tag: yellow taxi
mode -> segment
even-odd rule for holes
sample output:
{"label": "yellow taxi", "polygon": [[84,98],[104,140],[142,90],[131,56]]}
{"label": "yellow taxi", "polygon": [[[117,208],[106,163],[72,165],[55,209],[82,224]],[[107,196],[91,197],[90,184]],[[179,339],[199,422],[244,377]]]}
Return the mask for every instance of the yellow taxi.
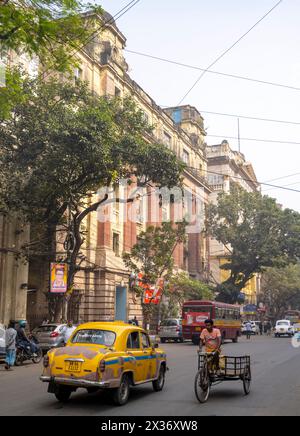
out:
{"label": "yellow taxi", "polygon": [[115,404],[120,406],[127,403],[130,393],[130,387],[151,382],[155,391],[160,391],[164,388],[167,365],[165,352],[156,344],[152,344],[148,335],[142,328],[119,322],[112,323],[91,323],[80,325],[73,333],[65,347],[50,350],[44,359],[44,369],[40,381],[48,383],[48,392],[54,394],[59,401],[64,402],[68,401],[72,393],[79,388],[86,388],[88,392],[92,393],[100,389],[107,389],[112,395]]}

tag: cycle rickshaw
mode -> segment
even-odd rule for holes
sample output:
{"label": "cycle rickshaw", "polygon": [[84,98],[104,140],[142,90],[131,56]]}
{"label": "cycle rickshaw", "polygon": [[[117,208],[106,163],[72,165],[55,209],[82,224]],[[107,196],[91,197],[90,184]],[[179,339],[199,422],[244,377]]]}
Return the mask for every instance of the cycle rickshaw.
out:
{"label": "cycle rickshaw", "polygon": [[242,381],[245,395],[249,395],[250,391],[252,378],[251,373],[251,361],[250,356],[234,357],[224,356],[220,357],[220,366],[218,370],[214,364],[214,360],[217,353],[205,353],[199,352],[198,371],[195,380],[195,393],[197,398],[200,403],[206,403],[209,397],[212,386],[228,381]]}

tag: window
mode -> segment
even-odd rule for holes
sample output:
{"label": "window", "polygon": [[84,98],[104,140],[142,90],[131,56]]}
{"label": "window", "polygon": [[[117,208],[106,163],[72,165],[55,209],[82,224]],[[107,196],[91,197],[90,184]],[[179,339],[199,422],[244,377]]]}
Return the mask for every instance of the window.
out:
{"label": "window", "polygon": [[148,335],[147,335],[144,333],[140,334],[142,335],[142,347],[145,348],[149,348],[151,347],[150,343],[150,339],[149,339]]}
{"label": "window", "polygon": [[127,345],[127,349],[140,349],[140,343],[139,332],[133,332],[128,336]]}
{"label": "window", "polygon": [[147,125],[148,124],[149,126],[149,116],[146,112],[142,111],[143,115],[143,118]]}
{"label": "window", "polygon": [[172,145],[172,138],[170,134],[168,134],[165,130],[163,133],[163,140],[164,144],[168,146],[169,147],[173,146]]}
{"label": "window", "polygon": [[189,165],[190,160],[190,156],[188,152],[185,150],[183,150],[183,154],[182,158],[184,163],[188,165]]}
{"label": "window", "polygon": [[120,235],[117,233],[113,233],[113,250],[116,256],[120,256]]}
{"label": "window", "polygon": [[77,343],[82,344],[90,344],[103,345],[109,347],[113,346],[114,343],[116,339],[116,335],[114,332],[102,330],[97,330],[91,329],[89,330],[80,330],[77,332],[72,340],[73,345]]}
{"label": "window", "polygon": [[83,72],[81,68],[75,68],[74,73],[75,84],[79,82],[80,81],[82,81],[83,77]]}
{"label": "window", "polygon": [[115,87],[115,97],[117,97],[117,98],[121,96],[121,90],[117,87]]}

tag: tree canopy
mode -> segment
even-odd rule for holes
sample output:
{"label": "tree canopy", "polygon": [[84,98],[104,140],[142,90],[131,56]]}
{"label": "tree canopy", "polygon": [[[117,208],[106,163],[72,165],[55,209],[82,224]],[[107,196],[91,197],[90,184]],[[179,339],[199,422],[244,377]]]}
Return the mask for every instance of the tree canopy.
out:
{"label": "tree canopy", "polygon": [[266,267],[284,267],[292,263],[296,263],[300,255],[300,214],[292,210],[287,209],[283,210],[276,202],[276,200],[266,196],[262,196],[259,192],[247,192],[235,184],[231,190],[230,195],[223,193],[219,195],[218,205],[210,205],[208,211],[207,227],[209,234],[226,246],[228,250],[227,263],[221,267],[229,271],[230,275],[227,281],[219,286],[219,299],[235,303],[238,299],[238,295],[255,273],[261,273]]}
{"label": "tree canopy", "polygon": [[259,298],[265,304],[268,309],[268,315],[272,317],[275,320],[283,318],[285,311],[291,308],[295,310],[300,310],[300,265],[297,263],[288,266],[284,268],[268,268],[264,273],[262,277],[262,292]]}
{"label": "tree canopy", "polygon": [[93,34],[94,30],[90,20],[86,20],[84,16],[84,12],[89,11],[101,14],[102,10],[99,6],[75,0],[3,0],[0,3],[0,38],[1,50],[4,52],[11,50],[19,54],[25,53],[31,56],[37,56],[40,62],[52,70],[65,71],[75,59],[73,55],[88,39]]}
{"label": "tree canopy", "polygon": [[170,308],[170,314],[175,312],[177,309],[177,314],[180,313],[184,302],[190,300],[213,300],[214,296],[213,292],[209,285],[197,279],[192,278],[185,272],[180,272],[182,273],[173,274],[169,280],[168,283],[166,295],[167,295],[168,303],[166,306]]}
{"label": "tree canopy", "polygon": [[[128,184],[134,176],[138,184],[146,186],[151,182],[159,187],[164,186],[172,187],[180,184],[184,165],[168,148],[154,141],[150,142],[145,140],[145,133],[152,134],[151,130],[144,119],[143,113],[130,98],[123,100],[115,98],[98,97],[89,91],[87,84],[82,83],[75,86],[70,83],[32,81],[28,79],[22,83],[23,99],[14,106],[12,117],[0,123],[0,173],[3,183],[0,187],[0,202],[2,210],[19,211],[30,223],[45,226],[49,231],[49,238],[53,240],[53,231],[58,224],[66,224],[66,213],[68,209],[71,213],[71,231],[75,235],[76,243],[70,259],[70,287],[76,270],[78,255],[84,239],[80,233],[83,220],[88,214],[97,210],[107,199],[107,195],[97,195],[99,188],[111,186],[123,178],[128,179]],[[45,245],[51,247],[49,239]]]}

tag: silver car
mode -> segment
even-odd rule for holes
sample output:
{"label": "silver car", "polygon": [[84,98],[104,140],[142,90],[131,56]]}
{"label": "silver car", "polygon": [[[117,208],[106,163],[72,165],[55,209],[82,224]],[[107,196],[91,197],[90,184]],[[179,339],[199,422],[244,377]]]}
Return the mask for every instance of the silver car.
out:
{"label": "silver car", "polygon": [[162,322],[159,328],[159,335],[161,342],[162,343],[164,343],[168,340],[172,340],[178,342],[183,342],[182,321],[183,320],[179,319],[171,318],[173,319],[168,319]]}
{"label": "silver car", "polygon": [[54,324],[50,324],[42,325],[37,328],[33,332],[39,343],[39,345],[43,351],[45,353],[53,348],[63,347],[65,345],[64,340],[64,331],[66,327],[66,324],[58,324],[52,323]]}

